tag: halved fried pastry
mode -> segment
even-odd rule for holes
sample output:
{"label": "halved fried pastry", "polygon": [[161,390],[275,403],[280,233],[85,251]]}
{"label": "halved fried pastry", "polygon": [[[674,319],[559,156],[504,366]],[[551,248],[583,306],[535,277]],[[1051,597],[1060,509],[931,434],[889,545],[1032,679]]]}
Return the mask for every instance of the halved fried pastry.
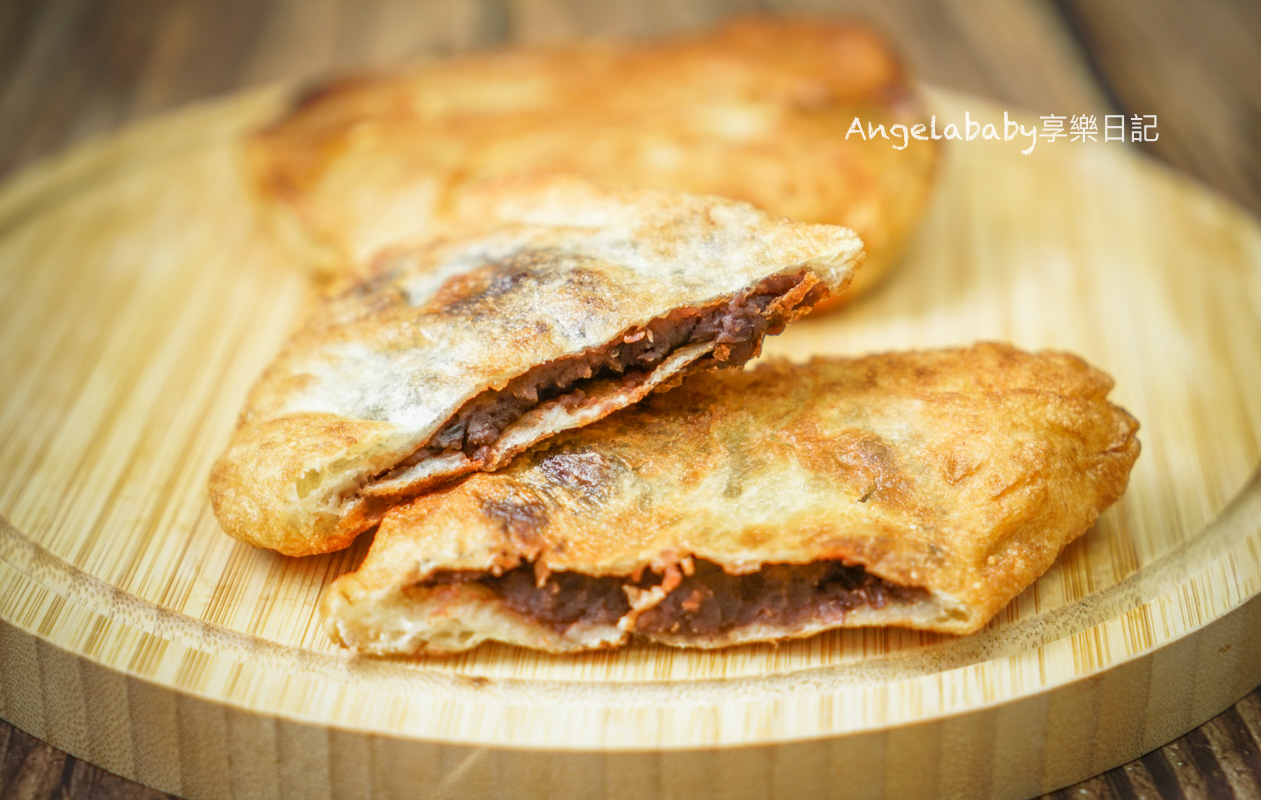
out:
{"label": "halved fried pastry", "polygon": [[248,161],[267,210],[287,240],[303,247],[313,264],[337,273],[364,261],[382,247],[435,228],[467,189],[486,179],[536,173],[571,173],[608,187],[638,187],[718,195],[749,202],[773,215],[852,227],[865,242],[870,261],[858,281],[873,280],[876,268],[890,260],[922,211],[937,157],[935,142],[917,141],[898,151],[889,139],[846,135],[855,118],[871,128],[928,122],[897,58],[880,36],[852,24],[748,18],[705,33],[659,42],[581,44],[470,55],[431,62],[405,71],[330,82],[305,93],[282,117],[249,139]]}
{"label": "halved fried pastry", "polygon": [[255,385],[228,448],[212,470],[210,490],[216,514],[228,534],[294,556],[343,548],[398,501],[470,471],[494,469],[541,438],[599,419],[694,369],[740,365],[759,351],[762,340],[831,292],[843,290],[861,256],[861,243],[848,229],[772,220],[744,203],[646,191],[602,191],[573,180],[520,181],[466,198],[461,223],[439,239],[385,253],[370,274],[320,305]]}
{"label": "halved fried pastry", "polygon": [[495,474],[480,474],[387,513],[361,568],[334,581],[321,600],[327,630],[336,642],[370,653],[454,652],[491,640],[558,652],[615,646],[637,637],[678,646],[708,647],[803,636],[839,626],[897,625],[951,633],[975,632],[1034,579],[1122,493],[1139,450],[1136,420],[1106,399],[1112,380],[1071,354],[1030,354],[996,343],[971,348],[816,361],[800,366],[770,361],[751,371],[702,374],[591,426],[552,438]]}

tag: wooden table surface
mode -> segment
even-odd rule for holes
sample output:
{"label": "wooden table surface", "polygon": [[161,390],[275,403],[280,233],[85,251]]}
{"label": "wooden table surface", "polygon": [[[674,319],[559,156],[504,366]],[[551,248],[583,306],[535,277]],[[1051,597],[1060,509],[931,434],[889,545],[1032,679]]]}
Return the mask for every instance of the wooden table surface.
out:
{"label": "wooden table surface", "polygon": [[[865,18],[891,36],[922,79],[1042,114],[1156,114],[1159,139],[1141,147],[1261,216],[1261,2],[1151,0],[1143,4],[1085,0],[993,0],[800,2],[723,0],[586,3],[576,0],[466,0],[423,4],[321,0],[198,2],[190,0],[21,0],[0,2],[0,179],[35,159],[56,155],[77,142],[108,133],[134,119],[259,84],[397,62],[422,53],[445,53],[518,42],[539,43],[595,34],[622,37],[651,36],[706,26],[732,14],[763,11]],[[1261,798],[1261,692],[1259,688],[1221,715],[1181,739],[1124,766],[1049,796],[1069,798]],[[0,798],[160,797],[164,795],[76,760],[0,720]]]}

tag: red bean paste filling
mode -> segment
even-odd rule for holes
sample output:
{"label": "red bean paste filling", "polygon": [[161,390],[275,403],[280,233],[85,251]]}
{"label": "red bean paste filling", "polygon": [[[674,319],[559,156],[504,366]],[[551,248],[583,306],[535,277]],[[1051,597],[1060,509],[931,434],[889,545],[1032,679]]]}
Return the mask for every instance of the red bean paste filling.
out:
{"label": "red bean paste filling", "polygon": [[[847,612],[860,607],[882,608],[889,603],[915,603],[929,598],[924,588],[895,585],[866,572],[863,566],[828,560],[802,565],[768,565],[751,574],[731,575],[712,562],[696,560],[693,575],[683,575],[680,583],[657,605],[637,617],[634,629],[639,632],[700,636],[721,634],[756,623],[787,628],[806,621],[842,619]],[[630,577],[594,577],[572,572],[552,572],[539,587],[532,564],[525,564],[498,576],[472,572],[440,572],[424,585],[476,580],[499,596],[511,610],[547,625],[561,635],[573,625],[611,626],[631,610],[624,586],[645,590],[661,584],[662,576],[649,572],[637,580]]]}
{"label": "red bean paste filling", "polygon": [[[601,348],[543,364],[513,379],[503,390],[484,392],[466,403],[423,448],[398,465],[387,478],[423,460],[443,454],[461,451],[472,460],[485,459],[504,429],[537,405],[557,398],[567,409],[580,405],[585,398],[582,385],[598,380],[619,379],[630,389],[647,379],[654,368],[674,351],[693,344],[712,341],[716,343],[715,352],[703,360],[710,366],[739,367],[758,352],[764,335],[779,333],[787,322],[786,313],[792,309],[770,310],[771,304],[803,281],[804,273],[772,276],[727,302],[707,308],[680,308]],[[826,289],[820,284],[809,291],[799,304],[808,308],[824,296]]]}

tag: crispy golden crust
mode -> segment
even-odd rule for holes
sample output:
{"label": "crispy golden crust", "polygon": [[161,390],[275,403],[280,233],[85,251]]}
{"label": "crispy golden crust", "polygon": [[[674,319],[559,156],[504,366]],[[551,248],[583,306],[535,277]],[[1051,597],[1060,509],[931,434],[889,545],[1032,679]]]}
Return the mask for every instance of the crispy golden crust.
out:
{"label": "crispy golden crust", "polygon": [[[418,451],[465,402],[539,366],[608,345],[679,309],[709,309],[777,275],[802,276],[797,288],[781,296],[785,321],[804,311],[802,292],[811,287],[840,292],[861,256],[861,244],[848,229],[772,220],[743,203],[647,191],[601,191],[571,179],[549,179],[484,190],[464,199],[470,222],[438,239],[388,252],[370,273],[319,306],[253,388],[228,448],[212,470],[210,489],[215,512],[228,534],[293,556],[336,550],[373,524],[396,497],[367,499],[359,494],[367,483]],[[641,397],[658,378],[665,384],[690,369],[715,363],[703,345],[690,345],[666,360],[640,389],[613,387],[571,413],[560,407],[500,436],[511,445],[482,459],[446,464],[439,477],[446,478],[476,469],[492,469],[532,443],[561,429],[589,422]],[[428,486],[408,485],[411,494]]]}
{"label": "crispy golden crust", "polygon": [[366,259],[383,245],[430,230],[468,188],[484,180],[528,173],[570,173],[609,187],[629,186],[719,195],[749,202],[776,216],[852,227],[865,242],[870,261],[859,281],[869,282],[898,249],[924,205],[937,156],[934,142],[915,142],[900,152],[884,139],[871,142],[845,136],[854,118],[887,126],[927,121],[887,43],[864,28],[830,23],[755,19],[735,22],[708,33],[651,44],[589,43],[558,48],[474,55],[426,64],[410,71],[327,83],[301,96],[287,114],[250,139],[247,155],[266,206],[285,234],[327,270],[337,272]]}
{"label": "crispy golden crust", "polygon": [[[321,601],[327,628],[336,641],[370,652],[452,651],[491,639],[556,651],[615,645],[627,640],[626,632],[610,625],[557,630],[514,613],[477,583],[417,586],[438,571],[503,571],[529,561],[546,571],[625,576],[647,568],[658,571],[689,557],[714,562],[731,574],[749,574],[768,564],[802,564],[827,559],[856,563],[891,583],[928,589],[932,602],[862,609],[828,625],[898,624],[951,633],[974,632],[1034,579],[1122,493],[1139,450],[1136,420],[1106,400],[1112,379],[1068,353],[1027,354],[1004,344],[982,344],[964,349],[880,355],[849,360],[817,360],[803,366],[765,362],[755,370],[701,375],[591,426],[554,437],[496,474],[482,474],[389,512],[361,569],[338,579]],[[813,633],[823,626],[799,621],[793,625],[762,624],[701,637],[653,636],[670,644],[708,646]]]}

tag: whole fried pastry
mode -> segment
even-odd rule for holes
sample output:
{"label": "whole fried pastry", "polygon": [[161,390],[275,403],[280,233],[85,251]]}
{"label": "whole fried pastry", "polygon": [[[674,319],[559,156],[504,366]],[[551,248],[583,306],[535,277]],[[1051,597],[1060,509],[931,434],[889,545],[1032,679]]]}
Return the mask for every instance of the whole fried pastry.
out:
{"label": "whole fried pastry", "polygon": [[370,653],[455,652],[492,640],[557,652],[617,646],[637,637],[678,646],[708,647],[803,636],[839,626],[897,625],[951,633],[974,632],[1031,582],[1123,492],[1139,450],[1136,420],[1106,399],[1112,379],[1068,353],[1024,353],[1005,344],[980,344],[971,348],[816,361],[800,366],[770,361],[752,371],[702,374],[591,426],[554,437],[495,474],[480,474],[388,512],[361,568],[334,581],[321,600],[326,629],[336,642]]}
{"label": "whole fried pastry", "polygon": [[843,290],[862,255],[861,243],[848,229],[772,220],[745,203],[651,191],[603,191],[569,179],[522,180],[469,195],[443,237],[385,252],[370,272],[317,307],[252,390],[229,446],[212,470],[210,492],[216,515],[228,534],[294,556],[345,548],[357,534],[374,525],[391,505],[469,471],[495,469],[532,444],[559,431],[593,422],[695,369],[741,365],[760,350],[761,341],[831,292]]}
{"label": "whole fried pastry", "polygon": [[270,218],[289,241],[301,245],[314,265],[338,273],[366,260],[381,247],[436,229],[464,192],[484,180],[524,174],[567,172],[609,187],[639,187],[718,195],[749,202],[775,216],[852,227],[865,242],[870,261],[858,281],[869,282],[897,251],[924,205],[937,157],[935,142],[917,142],[895,151],[888,140],[846,135],[855,117],[865,126],[926,123],[900,64],[886,43],[867,29],[832,23],[750,18],[713,31],[655,43],[594,43],[473,55],[431,62],[407,71],[331,82],[305,93],[281,118],[252,137],[246,152]]}

